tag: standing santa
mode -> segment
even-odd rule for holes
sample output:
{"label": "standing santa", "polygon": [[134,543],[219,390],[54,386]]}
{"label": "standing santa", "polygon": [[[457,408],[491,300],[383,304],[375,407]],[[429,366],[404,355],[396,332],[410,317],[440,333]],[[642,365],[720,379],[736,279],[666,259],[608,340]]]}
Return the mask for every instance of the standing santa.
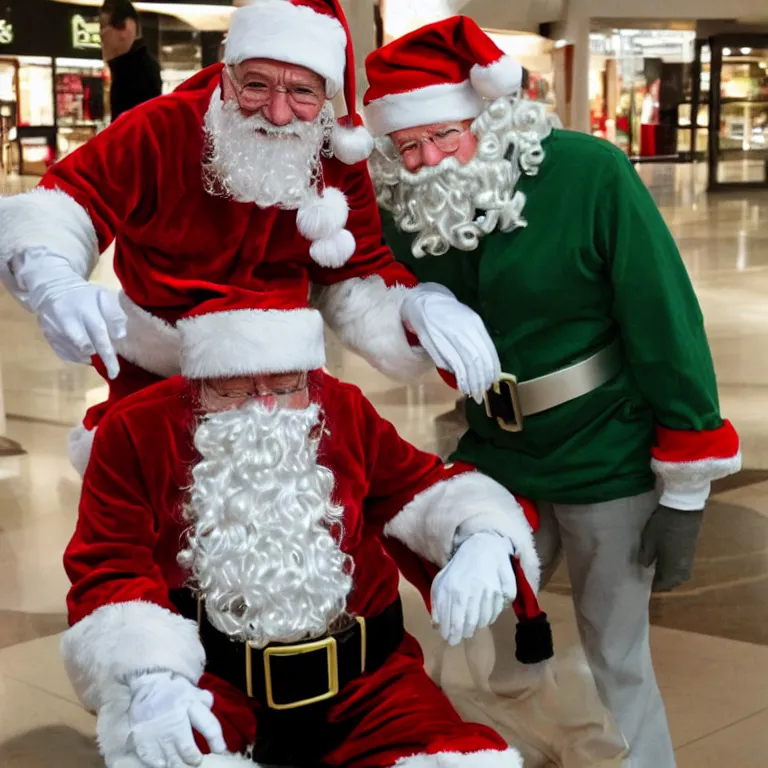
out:
{"label": "standing santa", "polygon": [[[99,743],[107,768],[172,768],[278,764],[366,768],[521,768],[520,755],[487,727],[463,722],[425,671],[418,643],[404,632],[396,566],[383,549],[381,538],[393,539],[442,571],[433,585],[433,615],[445,637],[468,636],[492,622],[512,601],[533,625],[526,652],[542,658],[552,654],[534,594],[539,575],[529,516],[509,492],[463,463],[449,466],[405,443],[355,387],[341,383],[320,370],[325,361],[322,317],[307,305],[306,294],[288,281],[266,286],[256,295],[234,288],[209,299],[180,322],[183,373],[125,399],[103,419],[85,478],[77,528],[64,559],[72,585],[68,600],[71,627],[62,646],[69,675],[84,704],[98,713]],[[303,328],[287,346],[278,332],[272,340],[253,330],[270,321],[276,329],[299,319]]]}
{"label": "standing santa", "polygon": [[[126,395],[179,371],[179,334],[175,324],[196,301],[226,285],[248,289],[257,277],[288,281],[302,292],[319,286],[318,303],[342,341],[387,374],[408,380],[436,364],[455,373],[464,392],[479,397],[500,373],[494,348],[477,316],[449,295],[422,294],[409,271],[395,262],[383,241],[374,194],[365,163],[373,144],[355,112],[355,68],[349,30],[338,0],[256,0],[233,11],[223,62],[197,74],[175,92],[134,108],[87,144],[51,168],[34,191],[0,201],[0,277],[11,292],[36,315],[51,346],[65,361],[92,362],[110,381],[109,401],[91,409],[71,439],[71,459],[82,470],[87,462],[96,426],[109,408]],[[119,295],[87,282],[99,255],[114,241],[114,267],[123,289]],[[341,122],[335,119],[331,99],[343,90],[349,114]],[[270,338],[277,330],[267,321],[252,331]],[[410,345],[405,324],[418,338],[418,346]],[[298,320],[284,330],[289,345]]]}
{"label": "standing santa", "polygon": [[[712,481],[737,473],[742,462],[738,435],[720,411],[715,373],[699,306],[678,249],[648,191],[622,151],[594,137],[554,128],[544,106],[519,98],[522,70],[470,18],[458,16],[419,29],[373,52],[366,61],[370,86],[364,100],[368,125],[380,139],[382,152],[374,154],[372,165],[388,243],[423,282],[422,290],[451,291],[479,311],[502,360],[504,374],[482,404],[466,402],[467,429],[453,458],[469,462],[510,489],[535,499],[542,518],[536,541],[547,577],[553,573],[563,552],[567,561],[580,636],[600,695],[624,735],[633,768],[674,768],[673,746],[651,659],[649,605],[652,591],[667,591],[689,580]],[[512,619],[494,624],[495,664],[489,684],[505,704],[524,699],[528,677],[507,651],[516,628]],[[563,764],[594,766],[600,757],[574,739],[583,729],[569,728],[556,755]],[[541,727],[540,709],[528,719],[533,730]],[[602,731],[602,716],[592,731]]]}

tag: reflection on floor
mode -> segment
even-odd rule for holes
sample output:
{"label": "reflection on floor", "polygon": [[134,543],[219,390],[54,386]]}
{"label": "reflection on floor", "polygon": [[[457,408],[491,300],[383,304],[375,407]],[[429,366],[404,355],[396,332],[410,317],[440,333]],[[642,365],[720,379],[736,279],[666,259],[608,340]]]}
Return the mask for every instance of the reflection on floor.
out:
{"label": "reflection on floor", "polygon": [[[768,364],[764,351],[768,335],[768,193],[705,195],[706,168],[701,166],[644,166],[640,169],[677,239],[703,307],[720,382],[723,409],[742,434],[748,475],[719,487],[708,515],[693,582],[675,593],[654,598],[654,653],[681,768],[764,768],[768,763],[768,621],[764,620],[768,589]],[[0,458],[0,766],[18,768],[88,768],[100,765],[92,745],[93,719],[77,704],[56,655],[57,635],[65,626],[64,603],[67,583],[60,559],[76,519],[79,480],[67,461],[64,449],[67,427],[78,422],[87,406],[103,397],[103,384],[90,369],[61,364],[45,344],[32,318],[5,293],[0,294],[0,351],[6,408],[10,417],[5,435],[19,442],[29,455]],[[427,449],[444,451],[455,436],[454,394],[434,375],[415,387],[396,386],[332,343],[329,352],[330,367],[337,375],[360,384],[384,416],[394,422],[407,438]],[[566,577],[560,573],[542,600],[554,623],[558,647],[563,653],[577,645]],[[406,589],[409,622],[429,654],[438,641],[420,604]],[[449,668],[458,686],[467,678],[460,652],[449,655]],[[102,260],[95,279],[114,286],[109,256]],[[541,756],[530,750],[526,768],[546,765]],[[7,194],[29,181],[0,184]]]}

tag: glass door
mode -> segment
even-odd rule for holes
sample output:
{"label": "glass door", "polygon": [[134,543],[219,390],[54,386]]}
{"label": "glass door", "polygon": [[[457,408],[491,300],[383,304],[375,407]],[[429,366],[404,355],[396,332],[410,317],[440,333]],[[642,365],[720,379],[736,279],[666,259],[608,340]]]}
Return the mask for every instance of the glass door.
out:
{"label": "glass door", "polygon": [[710,187],[768,185],[768,36],[735,37],[735,35],[712,40],[712,82],[710,96]]}

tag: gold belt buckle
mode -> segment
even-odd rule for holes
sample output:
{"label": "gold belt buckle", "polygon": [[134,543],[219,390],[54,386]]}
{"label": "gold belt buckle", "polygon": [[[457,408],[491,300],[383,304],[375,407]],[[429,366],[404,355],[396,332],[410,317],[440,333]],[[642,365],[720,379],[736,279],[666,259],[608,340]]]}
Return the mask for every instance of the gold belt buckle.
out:
{"label": "gold belt buckle", "polygon": [[486,413],[489,419],[495,419],[502,430],[515,433],[523,430],[523,415],[519,399],[517,384],[518,384],[517,377],[511,374],[502,373],[498,382],[495,382],[492,388],[495,393],[503,397],[505,390],[507,395],[515,416],[515,422],[511,423],[500,417],[495,417],[493,412],[487,391],[484,396],[484,400]]}
{"label": "gold belt buckle", "polygon": [[[335,637],[328,637],[323,639],[303,644],[288,646],[275,646],[264,649],[263,654],[264,669],[267,705],[271,710],[288,710],[307,706],[333,698],[339,693],[339,685],[337,643]],[[293,656],[322,651],[326,651],[328,678],[328,690],[317,696],[285,704],[280,704],[274,701],[271,671],[271,659],[276,656]],[[248,696],[253,698],[252,659],[253,650],[250,644],[246,643],[246,683]]]}

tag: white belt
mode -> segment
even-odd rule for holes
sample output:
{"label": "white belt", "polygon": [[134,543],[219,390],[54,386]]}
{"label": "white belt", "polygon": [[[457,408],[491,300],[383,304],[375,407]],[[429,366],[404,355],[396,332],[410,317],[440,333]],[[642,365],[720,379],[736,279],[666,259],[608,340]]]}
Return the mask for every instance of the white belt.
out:
{"label": "white belt", "polygon": [[623,364],[620,342],[617,340],[585,360],[547,375],[519,383],[514,375],[503,373],[498,383],[484,396],[487,416],[495,420],[503,430],[513,432],[522,431],[524,417],[544,412],[589,393],[602,386],[619,374]]}

